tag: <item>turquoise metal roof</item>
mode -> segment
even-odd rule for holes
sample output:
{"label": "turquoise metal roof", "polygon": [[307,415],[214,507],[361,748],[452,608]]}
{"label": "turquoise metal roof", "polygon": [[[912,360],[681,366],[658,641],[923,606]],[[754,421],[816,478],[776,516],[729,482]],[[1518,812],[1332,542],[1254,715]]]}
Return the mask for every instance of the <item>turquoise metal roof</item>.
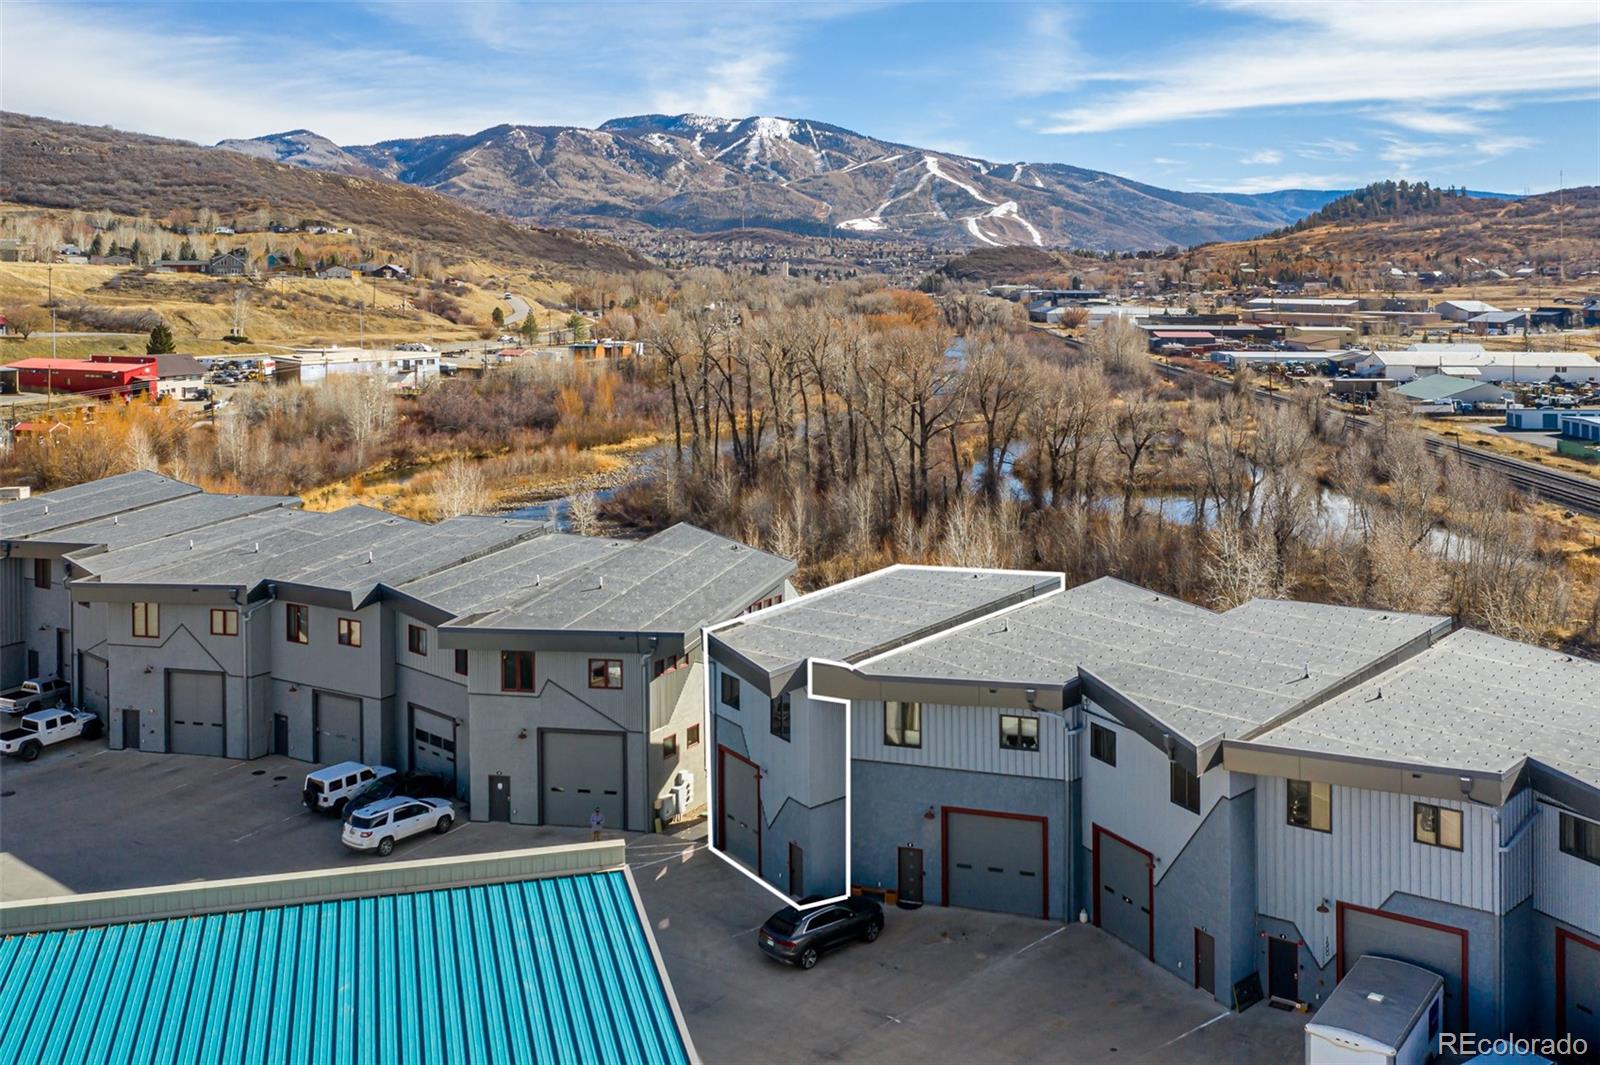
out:
{"label": "turquoise metal roof", "polygon": [[599,873],[10,936],[0,940],[0,982],[11,1008],[0,1038],[0,1062],[293,1062],[578,1062],[687,1063],[688,1055],[626,880],[621,872]]}

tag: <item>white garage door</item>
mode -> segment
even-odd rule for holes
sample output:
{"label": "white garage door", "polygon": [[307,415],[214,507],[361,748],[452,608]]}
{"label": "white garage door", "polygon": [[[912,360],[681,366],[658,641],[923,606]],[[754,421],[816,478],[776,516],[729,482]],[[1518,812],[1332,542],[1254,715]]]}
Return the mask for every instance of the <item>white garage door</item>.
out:
{"label": "white garage door", "polygon": [[315,722],[315,760],[323,764],[361,760],[361,699],[324,692],[315,692],[313,696],[313,711]]}
{"label": "white garage door", "polygon": [[80,655],[80,696],[82,707],[100,714],[103,720],[108,720],[109,702],[109,673],[107,660],[83,651]]}
{"label": "white garage door", "polygon": [[598,807],[604,816],[606,827],[613,830],[626,828],[624,789],[624,735],[620,733],[593,733],[546,731],[542,734],[543,755],[541,771],[542,803],[542,824],[588,827],[593,810]]}
{"label": "white garage door", "polygon": [[420,706],[412,706],[412,768],[417,771],[433,774],[443,779],[453,794],[456,789],[458,779],[457,768],[457,727],[453,719]]}
{"label": "white garage door", "polygon": [[760,873],[761,824],[759,790],[759,769],[727,748],[719,748],[718,779],[718,813],[723,851],[754,871]]}
{"label": "white garage door", "polygon": [[167,674],[167,702],[168,750],[173,753],[221,756],[225,754],[223,673],[169,670]]}

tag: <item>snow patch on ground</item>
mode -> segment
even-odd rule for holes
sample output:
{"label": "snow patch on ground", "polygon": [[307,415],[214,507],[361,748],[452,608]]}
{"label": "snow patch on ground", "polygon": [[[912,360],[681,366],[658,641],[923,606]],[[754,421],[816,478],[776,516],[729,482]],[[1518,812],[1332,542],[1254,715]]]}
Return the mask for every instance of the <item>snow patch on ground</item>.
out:
{"label": "snow patch on ground", "polygon": [[1003,246],[1000,241],[993,240],[984,233],[979,226],[977,217],[970,217],[965,220],[966,228],[974,237],[987,244],[994,246]]}
{"label": "snow patch on ground", "polygon": [[992,206],[996,206],[994,201],[982,195],[977,188],[947,174],[940,168],[938,160],[931,156],[924,156],[924,164],[929,174],[951,183],[964,190],[975,199],[982,203]]}
{"label": "snow patch on ground", "polygon": [[854,163],[837,172],[842,174],[852,172],[866,166],[881,163],[888,163],[896,161],[904,157],[901,153],[887,156],[882,156]]}
{"label": "snow patch on ground", "polygon": [[838,224],[838,228],[857,231],[880,231],[886,228],[881,219],[874,217],[853,218]]}
{"label": "snow patch on ground", "polygon": [[988,217],[1012,219],[1023,227],[1029,234],[1033,243],[1037,246],[1043,247],[1042,237],[1037,228],[1020,215],[1018,204],[1014,201],[1006,201],[987,212]]}

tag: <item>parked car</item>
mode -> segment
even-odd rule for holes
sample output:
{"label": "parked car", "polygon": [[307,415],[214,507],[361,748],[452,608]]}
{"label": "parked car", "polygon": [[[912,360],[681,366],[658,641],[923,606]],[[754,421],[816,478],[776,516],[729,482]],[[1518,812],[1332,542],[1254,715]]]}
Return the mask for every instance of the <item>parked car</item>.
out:
{"label": "parked car", "polygon": [[70,697],[70,685],[63,679],[51,677],[40,677],[26,680],[16,687],[0,694],[0,713],[24,714],[44,708],[62,706]]}
{"label": "parked car", "polygon": [[303,791],[303,800],[306,806],[315,812],[333,816],[342,816],[352,795],[361,787],[377,779],[395,774],[396,770],[383,766],[370,766],[354,761],[346,761],[311,771],[306,775]]}
{"label": "parked car", "polygon": [[444,780],[436,775],[412,771],[381,776],[357,787],[346,798],[347,809],[356,809],[391,797],[404,797],[416,799],[442,797],[448,798],[448,790]]}
{"label": "parked car", "polygon": [[393,797],[356,808],[346,819],[342,834],[342,843],[354,850],[374,850],[381,856],[390,856],[397,841],[431,830],[440,834],[447,832],[453,823],[453,808],[449,801],[436,798],[415,799],[402,797]]}
{"label": "parked car", "polygon": [[814,967],[823,953],[857,939],[870,943],[877,939],[884,926],[883,908],[876,900],[865,897],[854,897],[844,901],[804,910],[791,906],[785,907],[768,918],[758,934],[759,946],[769,957],[808,970]]}
{"label": "parked car", "polygon": [[102,733],[102,722],[95,712],[64,708],[35,711],[24,716],[17,727],[0,733],[0,754],[18,757],[25,761],[34,761],[45,747],[73,738],[97,739]]}

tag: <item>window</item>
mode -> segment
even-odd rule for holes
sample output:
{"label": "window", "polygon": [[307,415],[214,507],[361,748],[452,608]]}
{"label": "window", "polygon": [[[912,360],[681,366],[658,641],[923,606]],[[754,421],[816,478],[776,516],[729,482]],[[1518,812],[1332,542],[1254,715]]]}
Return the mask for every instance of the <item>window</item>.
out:
{"label": "window", "polygon": [[588,686],[592,689],[621,689],[623,685],[623,664],[621,660],[605,659],[590,659],[588,663],[589,675]]}
{"label": "window", "polygon": [[690,725],[686,731],[686,746],[690,748],[697,746],[700,742],[701,726],[697,724]]}
{"label": "window", "polygon": [[1326,832],[1331,832],[1331,786],[1326,783],[1290,779],[1287,783],[1287,823],[1292,826]]}
{"label": "window", "polygon": [[678,752],[678,746],[676,734],[669,734],[662,740],[662,758],[667,759],[676,757]]}
{"label": "window", "polygon": [[534,690],[534,653],[530,651],[503,651],[501,655],[502,679],[502,690],[511,691],[530,692]]}
{"label": "window", "polygon": [[921,703],[886,701],[885,707],[884,742],[888,746],[918,748],[922,747],[920,722],[921,710]]}
{"label": "window", "polygon": [[292,604],[285,604],[286,614],[285,613],[286,626],[285,637],[288,642],[302,644],[309,644],[309,609],[306,605]]}
{"label": "window", "polygon": [[685,652],[668,658],[655,660],[653,670],[653,676],[658,677],[689,666],[689,654]]}
{"label": "window", "polygon": [[338,641],[340,645],[360,648],[362,644],[362,623],[356,619],[340,617],[338,621]]}
{"label": "window", "polygon": [[1587,821],[1572,815],[1563,813],[1559,818],[1560,851],[1600,865],[1600,823]]}
{"label": "window", "polygon": [[35,558],[34,563],[34,583],[36,588],[49,590],[52,584],[51,564],[49,558]]}
{"label": "window", "polygon": [[1195,813],[1200,811],[1200,798],[1199,777],[1175,761],[1170,763],[1170,801]]}
{"label": "window", "polygon": [[736,675],[724,672],[720,676],[720,701],[728,707],[736,710],[740,708],[740,681]]}
{"label": "window", "polygon": [[132,604],[132,636],[142,638],[160,638],[159,604],[152,602],[137,602]]}
{"label": "window", "polygon": [[1013,715],[1001,715],[1000,720],[1000,747],[1007,749],[1038,751],[1038,718]]}
{"label": "window", "polygon": [[1414,840],[1419,843],[1458,851],[1462,849],[1462,811],[1419,802],[1414,804]]}
{"label": "window", "polygon": [[459,675],[464,676],[468,675],[468,652],[464,649],[456,649],[454,652],[454,672]]}
{"label": "window", "polygon": [[1116,733],[1110,729],[1098,724],[1090,723],[1090,752],[1092,757],[1112,766],[1116,766]]}
{"label": "window", "polygon": [[238,611],[230,608],[212,608],[210,612],[210,631],[211,635],[230,636],[238,636]]}
{"label": "window", "polygon": [[770,701],[770,731],[774,736],[787,741],[791,739],[791,714],[792,706],[790,693],[786,692]]}
{"label": "window", "polygon": [[415,625],[408,625],[407,634],[407,645],[410,653],[423,656],[427,655],[427,632],[423,627]]}

